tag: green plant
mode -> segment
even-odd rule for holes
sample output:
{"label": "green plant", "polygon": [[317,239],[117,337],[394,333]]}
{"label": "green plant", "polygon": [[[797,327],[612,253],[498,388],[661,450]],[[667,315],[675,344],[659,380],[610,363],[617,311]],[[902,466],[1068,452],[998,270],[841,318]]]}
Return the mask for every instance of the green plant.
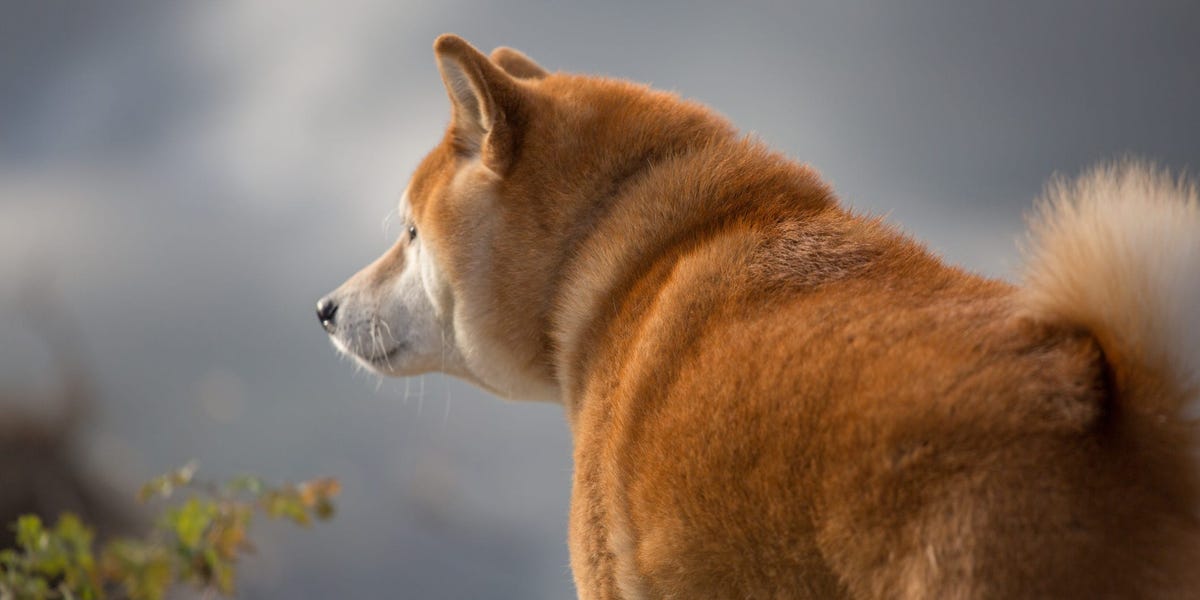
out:
{"label": "green plant", "polygon": [[64,513],[51,528],[37,516],[25,515],[15,523],[17,548],[0,551],[0,600],[159,600],[175,585],[188,585],[211,594],[232,595],[235,590],[236,568],[240,556],[254,549],[247,536],[253,516],[260,512],[274,519],[286,519],[303,526],[332,517],[334,510],[332,500],[341,490],[336,479],[319,479],[271,487],[255,476],[240,476],[220,485],[194,479],[196,467],[194,463],[156,478],[144,485],[138,495],[140,502],[170,499],[185,492],[177,503],[168,504],[148,535],[143,538],[115,538],[96,550],[93,531],[76,516]]}

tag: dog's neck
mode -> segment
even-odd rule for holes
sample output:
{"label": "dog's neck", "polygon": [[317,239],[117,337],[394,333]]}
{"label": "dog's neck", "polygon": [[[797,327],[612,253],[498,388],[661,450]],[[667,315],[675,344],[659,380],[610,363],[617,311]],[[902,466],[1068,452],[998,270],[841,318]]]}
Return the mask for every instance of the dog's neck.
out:
{"label": "dog's neck", "polygon": [[[646,160],[643,167],[617,177],[579,222],[584,228],[565,237],[574,244],[564,250],[564,265],[552,298],[550,341],[555,353],[556,375],[569,416],[575,413],[588,382],[589,372],[600,354],[610,350],[605,341],[618,320],[629,321],[630,315],[647,309],[639,298],[653,297],[671,276],[674,263],[712,243],[732,243],[730,252],[744,252],[748,267],[761,243],[761,235],[782,222],[798,228],[814,215],[836,209],[832,193],[811,170],[767,151],[754,141],[732,138],[707,141],[684,152],[674,152]],[[634,332],[624,331],[613,339],[631,339]],[[729,278],[743,277],[746,273],[730,271]]]}

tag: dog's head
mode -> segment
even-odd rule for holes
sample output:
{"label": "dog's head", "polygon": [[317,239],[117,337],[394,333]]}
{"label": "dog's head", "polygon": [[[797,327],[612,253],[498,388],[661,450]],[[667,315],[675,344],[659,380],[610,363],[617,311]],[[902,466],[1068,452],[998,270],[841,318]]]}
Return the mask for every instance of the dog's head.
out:
{"label": "dog's head", "polygon": [[400,377],[436,370],[460,376],[504,397],[558,399],[560,392],[555,370],[556,334],[570,260],[596,220],[595,207],[619,180],[671,148],[669,132],[726,127],[701,107],[625,82],[548,72],[517,51],[500,47],[488,58],[459,37],[444,34],[434,44],[437,63],[452,104],[451,122],[440,144],[419,164],[398,207],[405,230],[392,248],[318,303],[318,316],[337,348],[376,373]]}

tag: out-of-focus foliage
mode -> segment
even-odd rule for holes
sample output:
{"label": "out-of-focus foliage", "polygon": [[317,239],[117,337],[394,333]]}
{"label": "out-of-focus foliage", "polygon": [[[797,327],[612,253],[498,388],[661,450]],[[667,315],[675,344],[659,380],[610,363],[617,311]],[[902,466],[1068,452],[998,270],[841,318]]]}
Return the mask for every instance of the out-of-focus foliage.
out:
{"label": "out-of-focus foliage", "polygon": [[242,476],[221,484],[196,480],[194,463],[151,480],[139,492],[139,501],[174,500],[168,503],[151,532],[143,538],[116,538],[96,549],[93,530],[72,514],[63,514],[52,527],[36,516],[22,516],[15,524],[16,548],[0,550],[0,600],[160,600],[172,586],[185,585],[228,596],[234,593],[238,557],[254,549],[247,536],[253,516],[259,511],[274,519],[286,519],[303,526],[332,517],[334,510],[332,501],[341,489],[336,479],[317,479],[297,484],[270,486],[256,476]]}

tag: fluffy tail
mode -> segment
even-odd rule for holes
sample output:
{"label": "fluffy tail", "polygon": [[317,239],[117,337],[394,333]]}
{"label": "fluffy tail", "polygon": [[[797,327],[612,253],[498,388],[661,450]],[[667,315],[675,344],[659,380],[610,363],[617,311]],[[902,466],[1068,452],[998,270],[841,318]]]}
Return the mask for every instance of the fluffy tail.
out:
{"label": "fluffy tail", "polygon": [[1196,187],[1146,163],[1129,161],[1095,168],[1073,181],[1055,180],[1047,188],[1032,222],[1026,254],[1023,299],[1026,308],[1039,318],[1073,325],[1090,331],[1099,342],[1112,369],[1117,402],[1136,412],[1171,419],[1196,417],[1200,393],[1200,204]]}

